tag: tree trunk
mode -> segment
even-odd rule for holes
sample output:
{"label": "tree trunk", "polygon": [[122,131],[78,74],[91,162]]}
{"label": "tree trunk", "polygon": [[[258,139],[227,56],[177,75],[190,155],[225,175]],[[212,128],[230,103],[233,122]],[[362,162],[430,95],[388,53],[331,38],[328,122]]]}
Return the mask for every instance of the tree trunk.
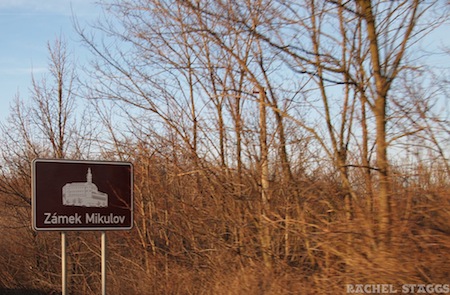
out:
{"label": "tree trunk", "polygon": [[266,110],[266,97],[264,89],[258,89],[256,93],[259,93],[259,107],[260,115],[259,119],[260,131],[260,170],[261,192],[261,207],[260,230],[260,234],[262,253],[264,263],[267,268],[271,268],[272,264],[271,259],[270,232],[269,225],[267,221],[267,212],[269,208],[269,175],[268,156],[267,133]]}
{"label": "tree trunk", "polygon": [[367,34],[370,44],[369,51],[370,49],[371,63],[375,82],[376,92],[377,92],[374,105],[372,109],[374,113],[376,122],[376,162],[379,178],[379,185],[377,205],[379,235],[380,239],[379,244],[382,251],[389,243],[390,213],[390,204],[389,185],[387,152],[386,129],[386,102],[389,85],[388,81],[382,72],[375,20],[372,9],[372,5],[370,0],[360,0],[359,2],[366,25]]}

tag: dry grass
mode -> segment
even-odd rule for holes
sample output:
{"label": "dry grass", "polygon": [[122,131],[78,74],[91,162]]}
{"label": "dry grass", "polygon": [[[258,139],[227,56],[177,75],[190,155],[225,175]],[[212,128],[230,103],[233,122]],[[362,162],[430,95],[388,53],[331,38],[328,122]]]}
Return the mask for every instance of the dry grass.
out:
{"label": "dry grass", "polygon": [[[158,191],[141,189],[137,197],[137,209],[145,203],[148,210],[136,212],[136,227],[130,232],[109,232],[108,288],[111,294],[346,294],[346,284],[445,284],[450,276],[450,224],[450,187],[448,183],[403,188],[393,183],[392,213],[393,219],[390,231],[390,243],[382,251],[375,215],[367,206],[365,200],[355,200],[353,220],[346,220],[339,194],[339,186],[332,182],[313,181],[287,204],[283,199],[289,190],[284,190],[271,204],[271,211],[268,217],[271,239],[272,268],[266,267],[262,259],[258,228],[261,221],[258,213],[257,191],[251,189],[246,199],[232,197],[223,187],[202,179],[198,182],[187,176],[175,182],[160,182]],[[33,233],[29,227],[29,208],[12,210],[14,203],[10,207],[2,206],[2,232],[0,260],[0,289],[34,289],[59,291],[60,286],[60,261],[58,233]],[[71,258],[69,262],[71,294],[98,294],[100,287],[100,241],[97,233],[69,233]],[[204,185],[202,192],[196,191],[199,183]],[[139,198],[148,198],[143,204]],[[7,227],[13,221],[14,227]]]}

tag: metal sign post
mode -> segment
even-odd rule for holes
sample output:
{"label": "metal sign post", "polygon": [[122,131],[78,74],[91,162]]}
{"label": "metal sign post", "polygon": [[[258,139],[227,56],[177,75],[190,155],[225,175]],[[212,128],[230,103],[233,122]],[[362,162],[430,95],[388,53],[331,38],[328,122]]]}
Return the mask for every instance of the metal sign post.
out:
{"label": "metal sign post", "polygon": [[86,161],[51,159],[35,159],[32,163],[32,228],[37,231],[61,231],[61,237],[62,295],[67,295],[67,250],[66,231],[101,231],[101,260],[102,294],[106,295],[106,272],[107,268],[106,263],[107,256],[106,239],[106,230],[130,230],[133,226],[133,167],[130,162]]}
{"label": "metal sign post", "polygon": [[101,267],[102,287],[102,295],[106,295],[106,288],[107,284],[106,275],[106,261],[107,257],[106,238],[106,232],[104,231],[102,231],[101,236]]}
{"label": "metal sign post", "polygon": [[61,232],[61,253],[62,273],[62,295],[67,295],[67,266],[66,247],[67,243],[66,242],[66,234],[65,232]]}

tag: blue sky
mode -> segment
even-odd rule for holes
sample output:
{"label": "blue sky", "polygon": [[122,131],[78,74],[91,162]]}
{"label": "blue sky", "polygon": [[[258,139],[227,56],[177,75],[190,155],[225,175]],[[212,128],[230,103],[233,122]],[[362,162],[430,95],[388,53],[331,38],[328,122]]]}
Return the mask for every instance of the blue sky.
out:
{"label": "blue sky", "polygon": [[31,82],[31,73],[38,77],[47,70],[48,58],[47,42],[53,43],[56,38],[62,36],[66,39],[69,50],[77,60],[82,60],[84,54],[82,49],[77,42],[78,38],[73,28],[73,14],[81,25],[94,21],[101,11],[95,4],[95,0],[0,0],[0,38],[1,42],[0,51],[0,121],[4,122],[9,113],[9,106],[18,92],[22,98],[26,99]]}
{"label": "blue sky", "polygon": [[[25,101],[28,96],[32,72],[38,79],[40,74],[45,73],[48,69],[48,57],[47,42],[51,43],[61,35],[66,39],[69,50],[78,63],[82,62],[86,52],[80,45],[72,23],[74,15],[82,26],[90,22],[94,22],[101,12],[100,8],[95,4],[98,0],[0,0],[0,38],[1,42],[0,51],[0,122],[4,122],[9,113],[10,104],[18,92]],[[435,48],[450,47],[450,41],[448,37],[449,25],[441,28],[423,40],[419,46],[421,48]],[[443,55],[432,55],[427,58],[429,64],[438,67],[450,67],[449,54]]]}

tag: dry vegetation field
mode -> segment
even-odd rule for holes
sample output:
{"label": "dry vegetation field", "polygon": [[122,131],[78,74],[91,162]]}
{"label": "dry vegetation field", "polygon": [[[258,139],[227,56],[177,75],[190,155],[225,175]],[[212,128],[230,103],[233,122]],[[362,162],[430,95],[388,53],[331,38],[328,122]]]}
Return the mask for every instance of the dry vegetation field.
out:
{"label": "dry vegetation field", "polygon": [[[0,123],[0,294],[58,294],[61,289],[61,257],[59,232],[34,232],[31,228],[31,160],[38,158],[130,161],[134,166],[134,229],[108,232],[108,294],[347,294],[349,284],[392,284],[400,293],[402,284],[450,284],[450,196],[448,68],[427,67],[416,44],[434,29],[449,21],[445,1],[220,1],[177,1],[123,0],[104,4],[106,18],[90,31],[78,24],[74,25],[83,44],[92,51],[92,63],[80,73],[72,59],[68,44],[62,39],[49,44],[49,71],[47,77],[33,77],[30,93],[13,101],[10,118]],[[69,294],[100,294],[100,232],[68,232]],[[448,59],[450,50],[444,48],[440,54]]]}
{"label": "dry vegetation field", "polygon": [[[319,171],[307,177],[296,172],[292,184],[282,184],[276,178],[271,181],[271,197],[267,213],[263,217],[256,181],[250,177],[251,170],[245,172],[247,179],[242,181],[244,190],[238,195],[233,179],[235,175],[206,166],[200,173],[185,173],[190,167],[177,166],[143,155],[135,164],[136,174],[135,201],[136,217],[134,229],[128,232],[108,232],[108,289],[111,294],[330,294],[345,293],[346,284],[447,284],[450,276],[450,227],[449,223],[450,201],[450,186],[446,172],[438,167],[428,170],[424,167],[393,181],[392,222],[389,229],[390,239],[381,251],[375,214],[370,209],[367,193],[357,193],[361,198],[354,201],[351,220],[346,217],[342,188],[332,175]],[[3,288],[60,291],[60,237],[58,233],[34,232],[30,229],[30,206],[1,195],[1,229],[0,282]],[[72,232],[68,234],[69,248],[69,294],[98,294],[100,289],[100,234],[96,232]],[[264,249],[261,244],[261,236],[267,232],[270,238],[270,248]],[[417,179],[405,187],[403,181],[405,177]],[[270,265],[263,260],[262,251],[268,252]],[[24,177],[21,188],[29,188],[29,179]]]}

